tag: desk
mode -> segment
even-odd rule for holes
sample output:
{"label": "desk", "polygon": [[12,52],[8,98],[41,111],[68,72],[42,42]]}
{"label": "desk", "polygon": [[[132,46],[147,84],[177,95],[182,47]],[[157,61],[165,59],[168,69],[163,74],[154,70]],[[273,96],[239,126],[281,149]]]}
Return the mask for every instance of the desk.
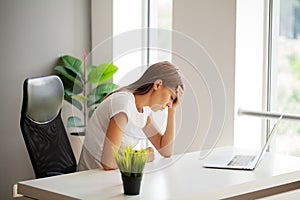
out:
{"label": "desk", "polygon": [[[62,200],[67,199],[125,199],[129,198],[138,199],[200,199],[219,199],[232,197],[265,189],[299,181],[300,173],[300,158],[266,153],[263,159],[257,168],[253,171],[210,169],[201,167],[204,160],[199,159],[200,152],[192,152],[167,158],[161,158],[152,163],[148,163],[146,167],[146,172],[143,176],[140,195],[131,197],[123,195],[123,191],[121,177],[118,170],[108,171],[104,171],[100,169],[91,170],[53,177],[24,181],[18,183],[18,193],[31,198],[47,200],[48,199],[58,199]],[[228,147],[214,149],[213,154],[228,150]]]}
{"label": "desk", "polygon": [[289,191],[274,195],[272,195],[268,197],[266,197],[260,200],[299,200],[300,198],[300,189],[296,189],[296,190]]}

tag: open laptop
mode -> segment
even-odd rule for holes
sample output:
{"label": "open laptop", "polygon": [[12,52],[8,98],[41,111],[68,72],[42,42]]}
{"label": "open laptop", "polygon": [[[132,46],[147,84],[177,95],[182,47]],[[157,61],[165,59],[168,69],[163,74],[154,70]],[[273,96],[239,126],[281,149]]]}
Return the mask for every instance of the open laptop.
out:
{"label": "open laptop", "polygon": [[227,155],[222,155],[217,157],[213,157],[212,159],[206,161],[203,165],[203,167],[212,168],[234,169],[249,170],[253,170],[255,169],[262,158],[264,153],[268,147],[273,137],[282,118],[282,114],[279,119],[277,121],[273,126],[271,131],[263,147],[259,153],[255,155],[247,154],[243,153],[239,154],[233,153],[232,152]]}

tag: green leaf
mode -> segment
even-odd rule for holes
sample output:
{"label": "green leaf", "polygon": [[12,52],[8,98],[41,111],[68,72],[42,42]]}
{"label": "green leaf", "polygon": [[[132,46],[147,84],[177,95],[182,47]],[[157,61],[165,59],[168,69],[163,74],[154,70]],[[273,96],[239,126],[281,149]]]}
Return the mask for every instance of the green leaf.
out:
{"label": "green leaf", "polygon": [[88,100],[89,98],[87,105],[89,107],[95,104],[96,104],[100,103],[107,94],[114,90],[118,88],[118,85],[117,85],[113,83],[104,83],[99,85],[91,91],[88,95]]}
{"label": "green leaf", "polygon": [[83,79],[84,70],[83,61],[75,57],[68,55],[64,55],[66,56],[62,56],[61,59],[66,66],[65,67],[70,70],[74,72],[76,75],[80,76],[81,79]]}
{"label": "green leaf", "polygon": [[135,150],[130,146],[126,146],[122,148],[118,151],[114,146],[112,150],[115,158],[115,160],[121,172],[127,176],[142,176],[145,165],[147,161],[148,155],[148,151],[145,149]]}
{"label": "green leaf", "polygon": [[91,96],[99,94],[105,94],[109,93],[114,90],[118,88],[119,86],[113,83],[102,83],[104,84],[100,84],[90,92],[88,96]]}
{"label": "green leaf", "polygon": [[81,102],[80,102],[77,100],[72,98],[72,105],[81,111],[83,110],[83,106],[82,106]]}
{"label": "green leaf", "polygon": [[72,116],[68,118],[67,123],[67,127],[85,127],[84,123],[82,121],[79,117],[75,116]]}
{"label": "green leaf", "polygon": [[63,83],[65,92],[66,90],[69,91],[70,95],[71,96],[82,93],[83,91],[83,87],[81,86],[79,86],[70,80],[60,74],[57,75],[61,78],[61,79]]}
{"label": "green leaf", "polygon": [[95,110],[95,108],[93,108],[89,110],[88,115],[89,118],[92,116]]}
{"label": "green leaf", "polygon": [[[67,70],[69,69],[62,67],[64,66],[57,66],[54,68],[61,76],[59,77],[64,77],[70,81],[70,85],[75,85],[81,88],[83,88],[83,81],[79,78],[81,77],[76,76],[76,74],[74,74],[71,70]],[[63,82],[65,81],[63,80],[62,80]]]}
{"label": "green leaf", "polygon": [[92,65],[88,65],[86,69],[86,71],[87,75],[91,73],[91,71],[97,67],[98,66]]}
{"label": "green leaf", "polygon": [[88,77],[87,81],[90,83],[99,83],[112,77],[113,75],[118,69],[116,66],[111,63],[104,63],[106,64],[101,64],[96,67],[92,68],[88,75]]}
{"label": "green leaf", "polygon": [[87,102],[87,106],[90,107],[96,104],[98,104],[103,100],[106,95],[104,94],[100,94],[98,95],[94,95],[94,96],[89,98]]}
{"label": "green leaf", "polygon": [[71,96],[73,95],[70,95],[70,92],[66,90],[64,90],[64,99],[71,104],[72,104],[72,99]]}
{"label": "green leaf", "polygon": [[71,96],[69,92],[65,90],[64,97],[65,100],[74,106],[81,111],[82,111],[83,107],[81,102],[77,100],[72,98],[72,93]]}
{"label": "green leaf", "polygon": [[84,102],[88,101],[88,98],[82,95],[75,95],[73,96],[72,97],[72,98],[78,100],[82,102]]}

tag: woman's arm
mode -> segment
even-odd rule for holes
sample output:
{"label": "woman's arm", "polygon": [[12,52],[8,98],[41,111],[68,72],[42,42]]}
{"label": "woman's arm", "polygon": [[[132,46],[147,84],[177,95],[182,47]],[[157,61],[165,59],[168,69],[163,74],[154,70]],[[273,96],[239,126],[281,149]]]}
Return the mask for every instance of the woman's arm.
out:
{"label": "woman's arm", "polygon": [[160,133],[153,123],[152,120],[150,116],[148,117],[147,124],[144,129],[143,129],[146,135],[151,142],[161,155],[165,157],[170,157],[173,153],[173,142],[175,135],[175,112],[176,112],[174,108],[169,108],[168,113],[167,125],[165,133],[163,134]]}
{"label": "woman's arm", "polygon": [[182,87],[178,87],[176,90],[177,98],[173,101],[172,105],[168,108],[168,112],[167,123],[166,129],[164,134],[161,134],[155,126],[150,116],[148,118],[147,123],[144,129],[143,129],[146,135],[151,142],[163,157],[170,157],[173,153],[173,143],[175,136],[175,125],[176,109],[177,107],[181,102],[182,97],[184,92]]}
{"label": "woman's arm", "polygon": [[128,119],[126,114],[122,112],[123,113],[119,113],[112,118],[110,120],[105,139],[103,149],[101,160],[101,164],[104,170],[108,170],[117,169],[117,166],[114,157],[112,149],[113,147],[119,149],[119,148],[121,144],[121,140],[124,128],[127,123]]}

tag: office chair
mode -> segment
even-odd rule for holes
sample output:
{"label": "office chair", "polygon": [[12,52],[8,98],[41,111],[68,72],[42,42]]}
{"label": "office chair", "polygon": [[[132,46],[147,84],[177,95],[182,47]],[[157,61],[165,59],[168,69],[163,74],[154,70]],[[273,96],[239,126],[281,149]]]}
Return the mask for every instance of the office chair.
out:
{"label": "office chair", "polygon": [[64,88],[61,79],[55,75],[53,75],[40,77],[28,78],[23,82],[23,97],[20,124],[21,130],[25,143],[34,171],[36,178],[40,178],[75,172],[77,166],[75,157],[70,144],[61,116],[61,112],[64,95]]}

